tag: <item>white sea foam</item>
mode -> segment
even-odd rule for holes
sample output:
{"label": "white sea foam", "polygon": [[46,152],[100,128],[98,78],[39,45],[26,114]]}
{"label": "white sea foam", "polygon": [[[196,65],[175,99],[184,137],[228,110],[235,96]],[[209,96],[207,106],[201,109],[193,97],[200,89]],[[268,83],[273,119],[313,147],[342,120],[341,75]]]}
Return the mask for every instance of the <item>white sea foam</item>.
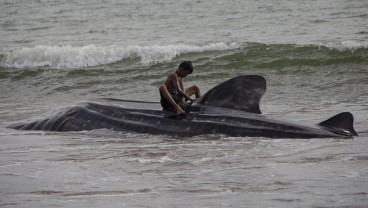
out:
{"label": "white sea foam", "polygon": [[336,43],[318,44],[318,46],[323,46],[331,49],[341,51],[339,52],[345,51],[349,51],[353,52],[359,49],[367,49],[368,47],[368,41],[343,41],[340,43]]}
{"label": "white sea foam", "polygon": [[124,47],[116,45],[104,46],[106,47],[91,45],[77,47],[69,46],[38,46],[31,48],[24,48],[12,50],[4,50],[2,59],[0,61],[0,67],[7,68],[20,68],[18,69],[29,68],[45,67],[56,68],[79,68],[110,64],[126,59],[133,58],[140,58],[140,64],[146,65],[165,62],[169,61],[182,54],[193,53],[198,53],[208,51],[218,51],[235,49],[241,47],[241,45],[233,43],[229,44],[221,43],[215,43],[202,46],[188,45],[183,44],[162,46],[158,45],[148,46],[132,46]]}
{"label": "white sea foam", "polygon": [[[196,45],[179,44],[173,45],[131,46],[124,47],[119,45],[101,46],[92,45],[80,46],[37,46],[30,48],[24,48],[8,50],[4,50],[0,59],[0,68],[16,68],[20,69],[31,68],[46,67],[58,69],[70,69],[90,67],[109,64],[128,59],[139,59],[139,64],[146,65],[168,62],[183,54],[194,53],[200,53],[208,51],[222,51],[234,49],[239,49],[245,46],[245,44],[232,43],[228,44],[220,42],[200,46]],[[313,44],[319,47],[325,47],[342,52],[343,51],[349,51],[353,52],[359,49],[368,49],[368,41],[344,41],[339,43],[325,43]]]}

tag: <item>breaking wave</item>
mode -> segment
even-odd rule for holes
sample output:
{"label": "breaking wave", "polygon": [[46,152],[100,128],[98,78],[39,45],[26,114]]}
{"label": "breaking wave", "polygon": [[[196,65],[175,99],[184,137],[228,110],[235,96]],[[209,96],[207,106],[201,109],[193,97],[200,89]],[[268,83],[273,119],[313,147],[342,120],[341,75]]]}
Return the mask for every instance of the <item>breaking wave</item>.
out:
{"label": "breaking wave", "polygon": [[77,47],[71,46],[38,46],[30,48],[25,48],[9,50],[5,50],[0,57],[0,67],[5,68],[16,68],[20,69],[29,68],[47,67],[59,69],[62,68],[79,68],[110,64],[127,59],[131,59],[138,58],[140,64],[145,65],[167,62],[182,54],[193,53],[199,53],[209,51],[221,51],[241,48],[241,45],[233,43],[229,44],[221,43],[214,43],[202,46],[188,45],[183,44],[162,46],[158,45],[150,46],[132,46],[124,47],[116,45],[104,46],[89,45]]}
{"label": "breaking wave", "polygon": [[368,41],[343,41],[340,43],[336,43],[318,44],[315,45],[319,46],[323,46],[332,49],[342,52],[343,51],[348,51],[346,50],[353,52],[359,49],[368,49]]}
{"label": "breaking wave", "polygon": [[[245,54],[251,51],[255,57],[271,57],[282,52],[295,54],[298,49],[299,57],[303,59],[321,49],[326,49],[336,55],[347,52],[355,53],[354,52],[368,49],[368,41],[345,41],[338,43],[300,44],[275,44],[245,43],[241,44],[233,43],[228,44],[220,42],[200,46],[183,44],[160,46],[162,45],[144,46],[129,46],[125,47],[117,45],[103,46],[90,45],[84,46],[37,46],[30,48],[13,49],[4,50],[0,55],[0,67],[5,68],[28,69],[46,67],[56,69],[74,69],[112,64],[120,61],[132,59],[142,65],[149,65],[159,63],[166,63],[183,54],[212,52],[215,51],[224,51],[236,49],[242,49]],[[274,48],[273,52],[267,49]],[[286,56],[291,54],[283,54]]]}

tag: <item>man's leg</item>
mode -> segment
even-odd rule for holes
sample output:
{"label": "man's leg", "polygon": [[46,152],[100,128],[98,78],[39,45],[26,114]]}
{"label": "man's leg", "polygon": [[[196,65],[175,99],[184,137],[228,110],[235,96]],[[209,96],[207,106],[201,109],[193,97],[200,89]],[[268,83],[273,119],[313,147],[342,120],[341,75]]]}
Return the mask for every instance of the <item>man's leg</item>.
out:
{"label": "man's leg", "polygon": [[200,98],[201,96],[200,90],[198,86],[196,85],[194,85],[186,89],[185,90],[185,94],[190,97],[190,96],[195,95],[196,99]]}
{"label": "man's leg", "polygon": [[165,85],[161,85],[159,89],[162,94],[167,101],[175,108],[177,115],[179,115],[185,113],[176,102],[175,102],[170,94],[167,89]]}

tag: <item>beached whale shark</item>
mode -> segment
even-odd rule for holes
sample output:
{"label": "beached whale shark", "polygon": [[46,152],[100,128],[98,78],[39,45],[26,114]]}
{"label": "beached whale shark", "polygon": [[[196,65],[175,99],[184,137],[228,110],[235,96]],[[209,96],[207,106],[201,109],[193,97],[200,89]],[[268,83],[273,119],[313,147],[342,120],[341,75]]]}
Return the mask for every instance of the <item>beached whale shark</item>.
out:
{"label": "beached whale shark", "polygon": [[301,125],[272,118],[262,115],[259,105],[260,101],[266,90],[266,81],[263,76],[253,75],[245,75],[230,79],[216,86],[191,105],[185,115],[177,116],[173,112],[163,111],[159,102],[132,101],[107,98],[101,98],[79,103],[74,106],[66,107],[43,116],[9,125],[6,127],[22,130],[67,131],[75,131],[101,129],[110,129],[115,131],[170,135],[177,136],[191,136],[207,134],[219,134],[240,137],[296,138],[347,138],[358,136],[353,127],[354,116],[348,112],[341,113],[314,126]]}

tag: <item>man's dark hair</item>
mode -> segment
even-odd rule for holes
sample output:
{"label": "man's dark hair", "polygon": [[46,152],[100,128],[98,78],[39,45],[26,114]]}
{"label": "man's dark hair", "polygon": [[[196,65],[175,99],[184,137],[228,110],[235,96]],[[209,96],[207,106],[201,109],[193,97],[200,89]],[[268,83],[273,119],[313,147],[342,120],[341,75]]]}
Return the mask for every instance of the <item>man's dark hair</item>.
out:
{"label": "man's dark hair", "polygon": [[180,63],[179,68],[181,68],[189,72],[190,75],[193,71],[192,61],[191,63],[191,61],[184,61]]}

